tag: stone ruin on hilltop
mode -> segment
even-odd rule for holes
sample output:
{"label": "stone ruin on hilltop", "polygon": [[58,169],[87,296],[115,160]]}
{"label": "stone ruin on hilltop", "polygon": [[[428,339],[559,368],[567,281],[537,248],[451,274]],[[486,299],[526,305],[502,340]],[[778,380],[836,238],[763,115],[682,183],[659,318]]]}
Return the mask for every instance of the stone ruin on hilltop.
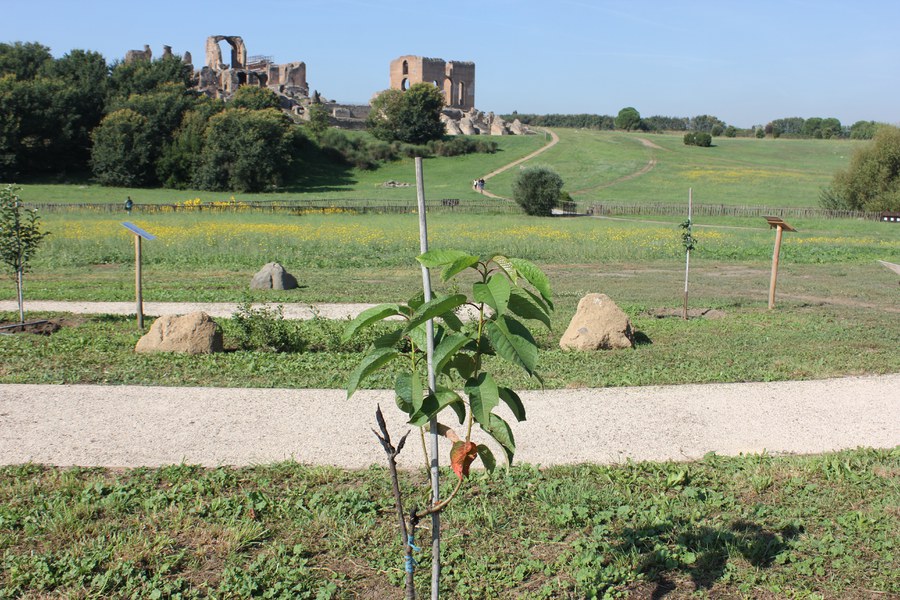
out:
{"label": "stone ruin on hilltop", "polygon": [[[307,78],[306,64],[300,61],[276,64],[271,56],[248,56],[246,45],[240,36],[213,35],[206,39],[205,64],[195,71],[191,54],[185,51],[182,60],[192,73],[192,84],[195,89],[213,98],[229,99],[241,86],[247,85],[269,89],[279,95],[282,108],[302,120],[309,119],[309,108],[316,100],[326,109],[333,125],[349,129],[363,129],[371,106],[342,104],[319,97],[311,98]],[[442,116],[448,135],[523,135],[531,132],[517,120],[508,123],[492,113],[486,113],[475,109],[475,62],[452,61],[408,55],[393,60],[390,65],[390,88],[405,90],[411,85],[422,82],[432,83],[442,91],[446,104]],[[129,50],[125,57],[126,64],[142,60],[152,60],[152,51],[147,44],[143,50]],[[230,61],[225,62],[220,43],[225,42],[230,48]],[[173,56],[171,46],[163,46],[163,58]]]}

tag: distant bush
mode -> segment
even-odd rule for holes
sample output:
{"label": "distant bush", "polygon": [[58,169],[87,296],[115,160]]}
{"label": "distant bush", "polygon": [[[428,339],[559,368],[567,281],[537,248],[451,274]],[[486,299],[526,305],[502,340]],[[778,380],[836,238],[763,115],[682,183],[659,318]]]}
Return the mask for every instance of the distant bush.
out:
{"label": "distant bush", "polygon": [[859,149],[853,154],[848,169],[837,172],[833,178],[831,186],[822,191],[819,202],[824,208],[852,210],[883,211],[888,210],[893,211],[900,210],[900,128],[884,125],[879,127],[872,142]]}
{"label": "distant bush", "polygon": [[520,171],[513,183],[513,199],[531,216],[551,216],[553,208],[557,206],[559,202],[563,185],[562,179],[555,171],[548,167],[539,166],[524,169]]}
{"label": "distant bush", "polygon": [[689,132],[684,135],[683,140],[684,144],[703,147],[710,147],[712,144],[712,137],[709,133],[703,132]]}
{"label": "distant bush", "polygon": [[271,308],[265,306],[255,309],[250,301],[245,301],[238,306],[236,311],[232,315],[230,333],[241,350],[276,352],[303,351],[305,344],[302,339],[294,334],[290,322],[284,320],[282,306]]}
{"label": "distant bush", "polygon": [[733,126],[729,126],[725,128],[724,133],[725,137],[733,138],[736,137],[737,133],[737,129]]}
{"label": "distant bush", "polygon": [[321,147],[349,164],[361,169],[375,169],[380,163],[388,162],[402,158],[442,156],[447,157],[475,153],[495,153],[498,147],[495,141],[457,136],[431,141],[423,145],[410,144],[397,141],[389,142],[358,135],[351,135],[336,129],[330,129],[323,133],[320,139]]}

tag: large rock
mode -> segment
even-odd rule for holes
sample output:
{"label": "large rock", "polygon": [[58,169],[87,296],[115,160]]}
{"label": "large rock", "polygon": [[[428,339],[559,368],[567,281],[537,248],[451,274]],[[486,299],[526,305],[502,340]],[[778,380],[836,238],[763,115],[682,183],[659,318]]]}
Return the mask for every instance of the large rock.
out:
{"label": "large rock", "polygon": [[204,312],[195,312],[180,316],[174,315],[162,316],[155,321],[147,334],[140,338],[135,348],[137,353],[170,352],[193,354],[207,354],[224,351],[222,334],[215,321]]}
{"label": "large rock", "polygon": [[634,344],[634,335],[632,325],[627,316],[606,294],[587,294],[580,300],[575,314],[560,341],[561,349],[588,350],[631,348]]}
{"label": "large rock", "polygon": [[263,266],[261,270],[254,275],[250,285],[251,289],[264,289],[287,290],[298,288],[298,283],[295,277],[288,273],[280,263],[272,262]]}

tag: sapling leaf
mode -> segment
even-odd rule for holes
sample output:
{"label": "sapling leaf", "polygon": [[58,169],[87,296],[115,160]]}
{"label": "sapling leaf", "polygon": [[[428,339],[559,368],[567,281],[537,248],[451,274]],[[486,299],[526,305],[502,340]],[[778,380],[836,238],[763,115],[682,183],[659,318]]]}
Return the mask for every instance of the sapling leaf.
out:
{"label": "sapling leaf", "polygon": [[447,388],[439,388],[435,393],[427,395],[424,399],[421,409],[413,414],[410,419],[409,424],[416,426],[423,426],[442,411],[445,407],[451,407],[457,414],[461,424],[465,416],[465,410],[463,401],[454,391]]}
{"label": "sapling leaf", "polygon": [[494,414],[490,414],[490,423],[488,427],[481,426],[488,434],[500,444],[504,451],[509,465],[511,465],[515,451],[515,443],[513,434],[509,425],[500,417]]}
{"label": "sapling leaf", "polygon": [[442,271],[441,276],[442,281],[447,281],[459,273],[479,263],[479,256],[466,255],[457,259],[451,263]]}
{"label": "sapling leaf", "polygon": [[465,382],[464,390],[469,398],[469,405],[471,409],[475,420],[484,427],[489,426],[490,422],[491,411],[499,404],[499,395],[498,388],[492,376],[488,373],[481,373],[475,378],[471,378]]}
{"label": "sapling leaf", "polygon": [[496,460],[492,452],[489,447],[483,444],[479,444],[477,447],[478,454],[487,471],[492,474],[496,467]]}
{"label": "sapling leaf", "polygon": [[396,304],[381,304],[363,311],[346,326],[341,338],[341,342],[347,342],[358,330],[384,319],[393,316],[401,315],[400,307]]}
{"label": "sapling leaf", "polygon": [[514,265],[518,273],[526,279],[540,294],[550,308],[553,309],[552,297],[552,293],[549,280],[543,272],[534,264],[527,260],[516,258],[510,258],[510,262]]}
{"label": "sapling leaf", "polygon": [[421,379],[417,373],[406,372],[400,374],[397,378],[395,384],[395,391],[398,401],[398,406],[405,412],[410,415],[421,410],[424,400],[424,394]]}
{"label": "sapling leaf", "polygon": [[432,268],[450,264],[462,258],[469,256],[469,254],[463,251],[446,249],[432,249],[418,256],[416,260],[425,267]]}
{"label": "sapling leaf", "polygon": [[426,326],[424,323],[412,329],[407,331],[407,334],[416,348],[423,352],[425,351],[427,344],[427,335]]}
{"label": "sapling leaf", "polygon": [[440,316],[455,309],[466,302],[466,296],[462,294],[455,294],[453,295],[436,298],[424,304],[417,308],[415,313],[406,326],[406,332],[429,320]]}
{"label": "sapling leaf", "polygon": [[357,389],[362,380],[398,356],[399,354],[394,348],[373,348],[363,359],[357,367],[350,375],[347,386],[347,398],[350,398]]}
{"label": "sapling leaf", "polygon": [[463,334],[456,333],[445,337],[435,346],[433,358],[433,364],[435,372],[442,372],[444,368],[453,358],[456,354],[469,340],[467,336]]}
{"label": "sapling leaf", "polygon": [[551,328],[551,321],[548,314],[542,305],[535,302],[533,298],[527,294],[528,290],[523,290],[519,288],[513,288],[509,299],[508,310],[515,315],[524,319],[538,320],[546,326],[549,331]]}
{"label": "sapling leaf", "polygon": [[538,355],[538,348],[529,330],[516,320],[504,316],[494,321],[488,322],[486,326],[487,334],[497,354],[509,362],[521,367],[531,376],[534,372]]}
{"label": "sapling leaf", "polygon": [[479,454],[477,445],[472,442],[459,441],[454,443],[450,452],[450,460],[452,469],[460,480],[468,476],[469,470],[471,464]]}
{"label": "sapling leaf", "polygon": [[445,372],[449,377],[451,369],[456,369],[462,379],[465,380],[472,377],[476,369],[475,361],[471,356],[464,354],[457,354],[448,364],[448,368]]}
{"label": "sapling leaf", "polygon": [[502,255],[495,255],[491,260],[501,268],[506,274],[512,283],[514,285],[518,285],[518,272],[509,258]]}
{"label": "sapling leaf", "polygon": [[510,388],[500,387],[498,389],[499,396],[507,405],[513,414],[517,421],[521,422],[526,420],[525,407],[517,393]]}
{"label": "sapling leaf", "polygon": [[445,312],[440,318],[448,328],[454,331],[459,331],[463,329],[463,324],[459,317],[453,312]]}
{"label": "sapling leaf", "polygon": [[373,341],[373,346],[377,348],[394,348],[403,337],[403,331],[402,328],[380,336]]}
{"label": "sapling leaf", "polygon": [[476,301],[485,303],[493,309],[496,316],[500,316],[504,314],[510,299],[511,289],[509,281],[505,276],[495,275],[491,275],[486,282],[473,284],[473,296]]}

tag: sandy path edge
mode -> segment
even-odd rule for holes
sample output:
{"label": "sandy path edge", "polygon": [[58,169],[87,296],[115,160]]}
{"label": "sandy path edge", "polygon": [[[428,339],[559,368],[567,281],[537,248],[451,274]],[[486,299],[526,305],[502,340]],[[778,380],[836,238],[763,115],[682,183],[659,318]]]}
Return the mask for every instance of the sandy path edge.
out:
{"label": "sandy path edge", "polygon": [[[291,389],[238,389],[118,386],[0,385],[0,463],[9,464],[32,462],[59,465],[132,467],[184,463],[208,465],[244,465],[293,459],[301,463],[360,468],[383,462],[383,455],[370,430],[376,404],[382,404],[392,432],[399,437],[407,428],[389,390],[364,390],[348,400],[343,390]],[[530,420],[516,424],[503,406],[497,411],[512,423],[517,445],[516,461],[544,465],[621,462],[625,460],[694,460],[711,451],[728,456],[743,453],[816,453],[860,446],[890,448],[900,445],[900,374],[812,381],[533,391],[521,392]],[[413,443],[400,459],[405,468],[422,464],[418,443]]]}

